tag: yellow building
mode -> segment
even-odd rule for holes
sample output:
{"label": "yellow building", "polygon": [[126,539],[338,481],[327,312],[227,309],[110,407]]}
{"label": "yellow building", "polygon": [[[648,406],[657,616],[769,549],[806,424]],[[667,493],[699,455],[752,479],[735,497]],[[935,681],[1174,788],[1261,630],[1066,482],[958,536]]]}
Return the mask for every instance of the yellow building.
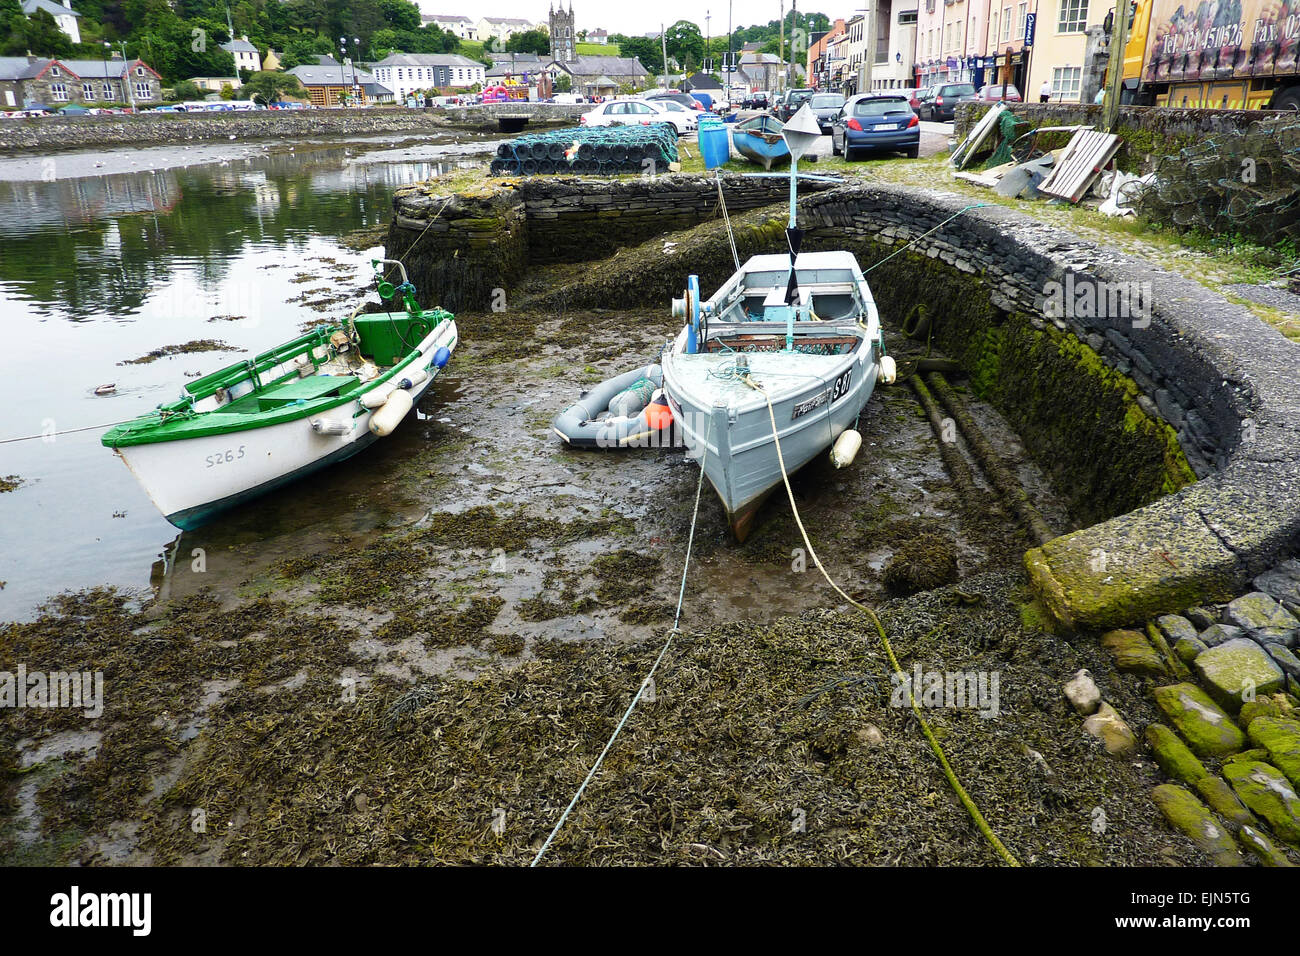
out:
{"label": "yellow building", "polygon": [[1043,81],[1050,81],[1052,89],[1052,102],[1079,103],[1085,82],[1085,56],[1088,40],[1087,31],[1093,27],[1100,27],[1114,5],[1106,0],[1033,0],[1037,13],[1034,44],[1030,56],[1030,76],[1022,95],[1027,102],[1038,102]]}

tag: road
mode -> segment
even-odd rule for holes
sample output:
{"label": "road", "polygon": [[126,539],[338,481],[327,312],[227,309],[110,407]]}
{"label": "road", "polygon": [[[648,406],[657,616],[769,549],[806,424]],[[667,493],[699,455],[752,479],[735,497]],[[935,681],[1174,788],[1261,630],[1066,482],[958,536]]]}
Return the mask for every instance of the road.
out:
{"label": "road", "polygon": [[[921,121],[920,157],[927,157],[948,149],[948,141],[954,131],[954,124],[950,122],[946,123]],[[831,158],[831,136],[823,135],[814,146],[812,152],[820,158]],[[738,118],[742,121],[758,114],[754,111],[741,111]]]}

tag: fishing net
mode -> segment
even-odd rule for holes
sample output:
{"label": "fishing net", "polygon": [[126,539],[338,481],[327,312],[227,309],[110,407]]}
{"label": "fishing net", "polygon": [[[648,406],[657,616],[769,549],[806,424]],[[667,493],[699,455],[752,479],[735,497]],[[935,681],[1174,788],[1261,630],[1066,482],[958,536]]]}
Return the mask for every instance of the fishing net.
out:
{"label": "fishing net", "polygon": [[1255,122],[1245,129],[1221,130],[1157,163],[1153,180],[1138,194],[1137,207],[1144,219],[1211,234],[1238,235],[1269,246],[1285,239],[1300,239],[1300,116],[1292,114]]}
{"label": "fishing net", "polygon": [[667,172],[670,164],[678,161],[677,134],[672,124],[657,123],[648,125],[599,127],[572,127],[521,136],[499,145],[490,167],[492,175],[541,175],[562,173],[609,175],[630,173]]}

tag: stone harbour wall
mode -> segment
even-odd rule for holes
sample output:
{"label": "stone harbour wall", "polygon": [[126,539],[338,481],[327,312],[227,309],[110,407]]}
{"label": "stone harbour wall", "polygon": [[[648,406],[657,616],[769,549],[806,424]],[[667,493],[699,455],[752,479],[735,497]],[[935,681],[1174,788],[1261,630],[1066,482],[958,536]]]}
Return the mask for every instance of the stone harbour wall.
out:
{"label": "stone harbour wall", "polygon": [[[539,176],[520,181],[528,220],[530,258],[536,262],[581,262],[618,248],[634,245],[663,232],[689,228],[703,222],[722,218],[716,182],[712,177],[672,175],[625,179],[585,179],[574,177]],[[788,200],[788,180],[781,178],[749,178],[728,174],[722,178],[728,212],[734,214]],[[810,181],[801,183],[801,194],[809,195],[830,188],[832,184]]]}
{"label": "stone harbour wall", "polygon": [[[909,251],[979,279],[993,307],[1068,334],[1083,350],[1080,360],[1133,380],[1140,412],[1174,427],[1182,452],[1200,480],[1137,509],[1058,538],[1026,554],[1034,588],[1055,618],[1065,627],[1104,628],[1209,600],[1224,599],[1300,544],[1300,395],[1292,381],[1300,349],[1248,312],[1195,283],[1121,253],[1069,235],[1001,206],[973,206],[964,199],[891,186],[864,184],[809,197],[803,202],[810,237],[845,235],[873,238],[896,247],[916,239]],[[1123,289],[1150,302],[1148,314],[1077,298],[1060,315],[1045,318],[1052,292],[1069,288],[1108,295]],[[1091,409],[1075,406],[1080,426],[1069,435],[1082,443]]]}
{"label": "stone harbour wall", "polygon": [[[1244,129],[1261,119],[1278,115],[1275,111],[1190,109],[1132,106],[1121,106],[1115,132],[1125,141],[1115,161],[1125,171],[1148,172],[1159,158],[1173,154],[1213,133],[1228,129]],[[1090,125],[1100,129],[1104,110],[1098,104],[1032,103],[1008,104],[1017,119],[1029,122],[1024,131],[1039,126]],[[957,105],[954,126],[956,142],[961,142],[992,105],[970,103]]]}
{"label": "stone harbour wall", "polygon": [[[394,193],[394,213],[387,244],[390,254],[419,243],[407,265],[414,282],[424,295],[450,309],[487,310],[486,292],[506,287],[520,275],[525,264],[593,261],[662,233],[721,219],[716,180],[684,174],[621,179],[557,176],[492,178],[472,191],[451,197],[439,193],[436,183],[406,187]],[[730,214],[738,214],[782,201],[788,194],[788,180],[724,175],[723,188]],[[834,184],[811,182],[804,187],[808,194],[829,188]],[[492,235],[491,254],[479,255],[482,237]],[[496,228],[487,221],[497,216],[509,219]]]}
{"label": "stone harbour wall", "polygon": [[[432,133],[464,128],[496,130],[496,113],[505,111],[491,105],[482,107],[414,109],[398,107],[257,111],[190,114],[146,112],[142,114],[69,117],[52,116],[0,122],[0,154],[30,151],[49,152],[63,150],[124,146],[149,146],[235,139],[283,139],[375,135],[390,133]],[[537,110],[529,125],[573,120],[572,106]]]}

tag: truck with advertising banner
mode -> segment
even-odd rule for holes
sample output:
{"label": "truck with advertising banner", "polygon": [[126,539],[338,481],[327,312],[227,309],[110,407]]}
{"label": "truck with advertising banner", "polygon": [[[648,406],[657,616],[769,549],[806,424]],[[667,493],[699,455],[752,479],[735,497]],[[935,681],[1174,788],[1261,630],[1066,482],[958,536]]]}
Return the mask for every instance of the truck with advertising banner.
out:
{"label": "truck with advertising banner", "polygon": [[1300,68],[1297,64],[1297,50],[1300,45],[1300,0],[1138,0],[1124,57],[1124,101],[1144,105],[1212,108],[1300,110]]}

